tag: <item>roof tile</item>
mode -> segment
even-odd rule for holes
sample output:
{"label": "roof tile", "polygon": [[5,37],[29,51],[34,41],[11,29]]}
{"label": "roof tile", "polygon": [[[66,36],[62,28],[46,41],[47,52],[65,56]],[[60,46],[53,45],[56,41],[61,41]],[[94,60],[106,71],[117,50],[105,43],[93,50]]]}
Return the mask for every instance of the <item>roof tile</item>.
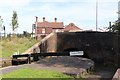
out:
{"label": "roof tile", "polygon": [[42,22],[37,22],[37,27],[46,27],[59,28],[63,28],[63,22],[49,22],[46,21]]}

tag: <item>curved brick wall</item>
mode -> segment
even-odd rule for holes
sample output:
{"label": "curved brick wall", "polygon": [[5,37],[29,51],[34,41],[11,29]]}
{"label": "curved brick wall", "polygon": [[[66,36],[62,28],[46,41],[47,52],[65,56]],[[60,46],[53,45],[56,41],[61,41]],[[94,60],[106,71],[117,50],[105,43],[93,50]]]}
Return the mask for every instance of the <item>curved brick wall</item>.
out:
{"label": "curved brick wall", "polygon": [[112,63],[116,65],[118,65],[119,61],[118,63],[118,55],[120,58],[119,53],[120,55],[120,36],[118,36],[118,35],[114,33],[99,32],[95,33],[97,32],[74,32],[72,33],[59,33],[55,34],[57,35],[57,46],[56,50],[59,51],[64,51],[68,49],[75,49],[84,51],[85,55],[91,59],[92,59],[97,62],[100,62],[106,64]]}
{"label": "curved brick wall", "polygon": [[[34,52],[34,49],[38,51],[36,52],[55,52],[71,50],[80,50],[84,51],[85,55],[85,57],[88,57],[93,60],[100,63],[106,64],[110,64],[119,65],[118,67],[120,67],[120,40],[120,36],[118,36],[118,35],[114,33],[102,32],[72,32],[71,33],[67,32],[62,32],[60,33],[53,33],[49,35],[40,42],[37,44],[36,44],[37,46],[33,45],[35,46],[31,48],[27,51],[26,52],[28,53],[30,51]],[[36,49],[39,48],[40,50]]]}

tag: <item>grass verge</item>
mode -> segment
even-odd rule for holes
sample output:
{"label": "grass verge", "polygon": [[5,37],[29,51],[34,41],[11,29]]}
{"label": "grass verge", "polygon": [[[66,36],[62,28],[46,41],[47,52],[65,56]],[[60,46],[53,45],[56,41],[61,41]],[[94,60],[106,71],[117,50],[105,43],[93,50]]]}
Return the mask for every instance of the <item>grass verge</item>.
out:
{"label": "grass verge", "polygon": [[0,46],[0,50],[2,50],[2,55],[0,55],[0,57],[11,57],[12,56],[14,52],[18,52],[18,49],[20,54],[24,52],[25,52],[25,50],[29,49],[31,47],[36,43],[40,41],[40,40],[31,39],[25,38],[12,38],[8,39],[10,38],[4,38],[6,39],[2,39],[1,43],[0,41],[1,48]]}
{"label": "grass verge", "polygon": [[22,68],[24,69],[20,69],[10,73],[2,75],[1,77],[4,78],[74,78],[72,77],[67,75],[63,75],[62,73],[49,70],[44,70],[36,69],[26,68]]}

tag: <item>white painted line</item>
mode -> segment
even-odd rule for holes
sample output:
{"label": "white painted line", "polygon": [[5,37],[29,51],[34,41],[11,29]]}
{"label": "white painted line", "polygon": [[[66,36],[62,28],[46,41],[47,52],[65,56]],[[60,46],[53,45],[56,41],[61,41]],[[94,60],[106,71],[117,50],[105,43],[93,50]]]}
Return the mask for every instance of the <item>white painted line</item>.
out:
{"label": "white painted line", "polygon": [[17,66],[10,66],[6,67],[0,68],[0,70],[7,69],[8,68],[15,67]]}
{"label": "white painted line", "polygon": [[0,70],[1,70],[13,67],[18,67],[28,65],[35,64],[33,63],[29,64],[25,64],[13,66],[11,66],[0,68]]}

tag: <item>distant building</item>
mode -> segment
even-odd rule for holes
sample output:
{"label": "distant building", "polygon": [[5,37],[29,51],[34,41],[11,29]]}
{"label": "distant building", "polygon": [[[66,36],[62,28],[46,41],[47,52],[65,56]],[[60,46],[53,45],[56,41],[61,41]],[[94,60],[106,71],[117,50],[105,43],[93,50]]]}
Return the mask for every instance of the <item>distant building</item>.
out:
{"label": "distant building", "polygon": [[70,23],[69,25],[64,28],[64,32],[75,32],[82,31],[82,29],[78,28],[74,23]]}
{"label": "distant building", "polygon": [[84,30],[79,28],[73,23],[71,23],[65,27],[64,28],[63,22],[57,22],[57,18],[53,19],[56,21],[52,22],[49,22],[45,20],[45,17],[43,17],[43,22],[38,22],[38,17],[36,17],[36,21],[35,24],[32,25],[32,33],[34,34],[35,32],[35,35],[31,37],[36,37],[36,35],[39,39],[40,37],[43,38],[47,35],[53,32],[77,32],[84,31]]}
{"label": "distant building", "polygon": [[64,30],[63,26],[63,22],[57,22],[57,18],[56,17],[54,22],[49,22],[45,20],[45,17],[43,17],[43,22],[38,22],[38,17],[36,17],[36,22],[35,26],[36,24],[36,28],[35,32],[37,37],[42,37],[47,35],[51,33],[52,32],[63,32],[63,28]]}
{"label": "distant building", "polygon": [[0,31],[0,37],[7,37],[7,34],[5,33],[1,33]]}

